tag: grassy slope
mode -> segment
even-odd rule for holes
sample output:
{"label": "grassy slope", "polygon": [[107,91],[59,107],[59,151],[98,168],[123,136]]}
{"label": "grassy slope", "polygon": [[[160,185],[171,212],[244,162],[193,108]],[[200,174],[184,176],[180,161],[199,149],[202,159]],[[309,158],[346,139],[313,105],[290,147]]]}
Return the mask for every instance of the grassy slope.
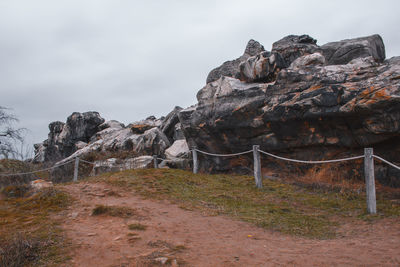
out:
{"label": "grassy slope", "polygon": [[400,216],[400,207],[378,196],[378,215],[369,215],[365,213],[366,207],[364,194],[351,193],[329,192],[281,183],[278,181],[264,180],[264,188],[260,190],[255,189],[253,177],[232,175],[213,175],[199,174],[195,175],[187,171],[167,169],[132,170],[116,173],[110,173],[95,177],[92,181],[101,181],[126,188],[132,189],[146,197],[168,199],[175,201],[183,208],[190,209],[199,209],[210,214],[225,214],[241,220],[253,223],[265,228],[279,231],[289,234],[314,238],[330,238],[335,237],[337,227],[341,221],[358,220],[373,220],[385,217]]}
{"label": "grassy slope", "polygon": [[50,188],[30,197],[11,197],[0,200],[0,265],[11,266],[57,266],[68,258],[65,252],[65,240],[63,240],[62,234],[57,221],[51,219],[50,214],[56,212],[60,212],[71,203],[71,199],[66,193]]}

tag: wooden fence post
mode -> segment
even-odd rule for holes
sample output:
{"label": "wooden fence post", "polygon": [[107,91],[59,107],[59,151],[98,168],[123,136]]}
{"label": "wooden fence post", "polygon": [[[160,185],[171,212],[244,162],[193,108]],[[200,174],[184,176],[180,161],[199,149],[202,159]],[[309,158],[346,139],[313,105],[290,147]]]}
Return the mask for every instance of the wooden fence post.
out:
{"label": "wooden fence post", "polygon": [[364,171],[366,187],[367,209],[368,213],[372,214],[376,214],[376,199],[375,182],[374,169],[373,152],[373,148],[365,148],[364,151]]}
{"label": "wooden fence post", "polygon": [[78,175],[79,163],[79,157],[77,157],[75,158],[74,173],[73,180],[75,183],[78,179]]}
{"label": "wooden fence post", "polygon": [[193,173],[196,174],[198,173],[198,169],[199,165],[197,152],[196,148],[192,148],[193,164]]}
{"label": "wooden fence post", "polygon": [[262,182],[261,165],[259,149],[259,145],[253,145],[253,149],[254,165],[254,175],[255,181],[257,188],[262,188]]}
{"label": "wooden fence post", "polygon": [[158,167],[158,162],[157,155],[153,155],[154,168],[157,169]]}

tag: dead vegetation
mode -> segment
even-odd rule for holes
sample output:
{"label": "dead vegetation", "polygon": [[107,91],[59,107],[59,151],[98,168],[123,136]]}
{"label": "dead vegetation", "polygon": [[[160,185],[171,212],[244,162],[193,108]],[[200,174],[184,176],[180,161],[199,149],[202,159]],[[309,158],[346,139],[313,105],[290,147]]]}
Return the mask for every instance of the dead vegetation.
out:
{"label": "dead vegetation", "polygon": [[107,215],[115,217],[128,218],[138,214],[137,213],[134,209],[132,209],[127,207],[117,206],[97,205],[96,206],[92,211],[92,216],[105,215]]}
{"label": "dead vegetation", "polygon": [[55,212],[63,211],[73,200],[65,193],[53,188],[46,188],[38,192],[34,193],[30,191],[27,185],[5,187],[2,191],[3,198],[0,202],[0,266],[55,266],[69,258],[66,252],[68,243],[64,239],[57,221],[53,220],[50,215]]}
{"label": "dead vegetation", "polygon": [[279,231],[284,233],[314,238],[335,238],[341,222],[355,220],[377,220],[387,217],[398,217],[400,213],[400,206],[389,199],[387,194],[378,192],[377,197],[378,215],[370,215],[366,213],[366,204],[365,195],[362,191],[337,189],[304,185],[298,182],[285,183],[280,180],[263,179],[264,187],[261,191],[254,187],[254,178],[250,176],[194,174],[186,171],[167,169],[150,169],[148,170],[130,170],[118,173],[106,174],[96,177],[91,181],[100,181],[130,189],[148,198],[169,199],[179,204],[182,208],[190,210],[199,210],[211,215],[225,214],[245,221],[254,223],[265,228]]}

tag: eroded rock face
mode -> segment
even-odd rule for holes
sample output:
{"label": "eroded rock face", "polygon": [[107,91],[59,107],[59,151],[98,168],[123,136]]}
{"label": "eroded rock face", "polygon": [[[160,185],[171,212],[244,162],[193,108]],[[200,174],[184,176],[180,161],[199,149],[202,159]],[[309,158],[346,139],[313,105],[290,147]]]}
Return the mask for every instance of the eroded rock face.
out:
{"label": "eroded rock face", "polygon": [[272,47],[272,52],[279,53],[286,63],[286,67],[290,65],[295,59],[304,55],[312,54],[321,50],[319,47],[316,40],[308,35],[300,35],[302,36],[294,35],[289,35],[274,43]]}
{"label": "eroded rock face", "polygon": [[374,60],[378,62],[382,62],[385,58],[385,49],[384,44],[382,39],[379,35],[375,34],[375,35],[364,37],[359,38],[351,39],[328,43],[320,47],[323,55],[324,55],[329,65],[342,64],[347,64],[352,60],[358,58],[362,58],[371,56]]}
{"label": "eroded rock face", "polygon": [[[178,119],[172,121],[164,119],[156,119],[153,115],[147,118],[138,122],[132,123],[125,127],[123,123],[113,120],[105,122],[97,112],[89,112],[85,113],[74,113],[67,119],[67,123],[57,122],[51,123],[49,126],[50,131],[49,138],[42,143],[35,145],[35,162],[51,161],[60,164],[69,160],[76,156],[83,156],[95,152],[108,152],[113,153],[117,152],[128,151],[133,155],[139,156],[144,155],[163,155],[166,148],[171,145],[169,138],[160,130],[161,126],[168,125],[168,133],[172,135],[171,140],[175,134],[175,126],[178,122]],[[177,119],[176,112],[180,109],[176,109],[175,115]]]}
{"label": "eroded rock face", "polygon": [[[200,149],[214,153],[234,153],[251,149],[252,145],[259,145],[263,150],[286,154],[295,158],[312,159],[325,158],[329,151],[352,151],[361,154],[364,147],[374,147],[378,150],[386,144],[392,144],[393,151],[385,153],[387,157],[399,163],[400,137],[400,57],[380,62],[384,57],[384,46],[379,44],[380,37],[373,37],[374,42],[368,37],[342,41],[328,44],[323,48],[316,45],[316,41],[305,34],[304,36],[288,36],[273,44],[272,52],[279,53],[290,68],[284,68],[277,73],[275,80],[265,80],[268,82],[255,82],[251,79],[242,81],[229,77],[223,77],[206,85],[197,94],[198,104],[183,110],[178,115],[190,147],[196,146]],[[200,160],[204,171],[223,171],[232,170],[235,160],[211,157]],[[346,64],[339,64],[333,58],[346,58]],[[328,55],[326,47],[335,47],[334,52]],[[349,51],[346,57],[340,56],[337,51]],[[250,68],[257,72],[257,64]],[[356,48],[354,54],[351,46]]]}
{"label": "eroded rock face", "polygon": [[283,59],[279,53],[271,53],[266,51],[261,53],[256,56],[250,57],[239,65],[240,74],[239,79],[248,82],[267,82],[274,81],[278,72],[282,69],[286,67],[286,63]]}
{"label": "eroded rock face", "polygon": [[75,112],[67,118],[67,122],[65,123],[59,121],[53,122],[49,124],[49,130],[48,139],[41,144],[35,144],[35,156],[34,161],[38,162],[49,161],[57,161],[70,155],[82,146],[82,144],[75,146],[79,142],[87,143],[95,133],[99,131],[99,127],[105,120],[100,116],[98,112],[89,112],[81,113]]}

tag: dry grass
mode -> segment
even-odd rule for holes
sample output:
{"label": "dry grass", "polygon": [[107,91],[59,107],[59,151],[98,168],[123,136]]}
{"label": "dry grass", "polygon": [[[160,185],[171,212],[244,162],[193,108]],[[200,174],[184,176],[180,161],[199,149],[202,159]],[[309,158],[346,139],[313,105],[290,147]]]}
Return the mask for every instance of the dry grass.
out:
{"label": "dry grass", "polygon": [[150,169],[146,170],[132,170],[101,175],[92,179],[93,182],[101,181],[135,191],[145,197],[160,199],[169,199],[177,203],[183,208],[190,210],[199,210],[211,215],[225,214],[270,229],[290,234],[315,238],[334,238],[339,224],[345,221],[362,219],[373,220],[392,216],[396,217],[400,215],[400,207],[387,199],[384,195],[378,194],[378,215],[370,215],[366,214],[366,202],[364,193],[348,190],[334,190],[284,183],[278,180],[273,181],[264,179],[264,189],[258,190],[254,184],[254,178],[250,176],[194,174],[186,171],[169,169]]}
{"label": "dry grass", "polygon": [[40,249],[49,245],[44,241],[37,238],[27,237],[20,233],[10,239],[5,241],[5,240],[1,241],[3,242],[0,246],[0,266],[17,267],[21,266],[25,266],[30,263],[36,261],[40,256]]}
{"label": "dry grass", "polygon": [[128,218],[133,216],[136,215],[136,211],[133,209],[126,207],[114,206],[100,205],[96,205],[96,206],[92,211],[92,216],[105,215],[107,215],[115,217]]}
{"label": "dry grass", "polygon": [[139,223],[135,223],[133,224],[129,224],[128,226],[129,230],[140,230],[142,231],[147,229],[147,226]]}
{"label": "dry grass", "polygon": [[60,223],[50,216],[54,212],[58,212],[66,208],[72,201],[70,197],[65,193],[53,188],[47,188],[35,194],[22,194],[18,196],[13,195],[0,201],[0,266],[56,266],[68,259],[67,244],[58,225]]}

